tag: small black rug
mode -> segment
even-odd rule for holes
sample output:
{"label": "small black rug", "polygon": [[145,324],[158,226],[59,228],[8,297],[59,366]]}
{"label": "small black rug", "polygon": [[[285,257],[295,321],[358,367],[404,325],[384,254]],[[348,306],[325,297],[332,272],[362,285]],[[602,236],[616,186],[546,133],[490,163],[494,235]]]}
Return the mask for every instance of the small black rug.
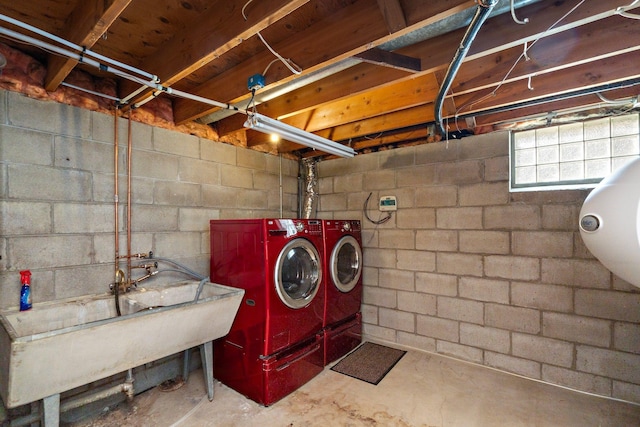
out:
{"label": "small black rug", "polygon": [[331,370],[353,377],[372,384],[377,385],[398,362],[404,355],[406,351],[400,350],[369,342],[365,342],[333,366]]}

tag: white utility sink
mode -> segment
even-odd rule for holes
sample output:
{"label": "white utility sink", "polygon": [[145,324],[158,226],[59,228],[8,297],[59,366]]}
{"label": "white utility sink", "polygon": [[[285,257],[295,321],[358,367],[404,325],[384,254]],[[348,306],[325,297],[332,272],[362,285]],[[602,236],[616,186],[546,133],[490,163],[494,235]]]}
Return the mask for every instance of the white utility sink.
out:
{"label": "white utility sink", "polygon": [[53,396],[59,400],[60,393],[150,362],[212,341],[227,334],[238,310],[244,290],[212,283],[205,283],[198,301],[194,301],[199,281],[185,281],[155,288],[140,288],[120,297],[121,317],[116,316],[114,297],[109,293],[34,304],[32,310],[20,312],[17,307],[0,311],[0,395],[8,409]]}

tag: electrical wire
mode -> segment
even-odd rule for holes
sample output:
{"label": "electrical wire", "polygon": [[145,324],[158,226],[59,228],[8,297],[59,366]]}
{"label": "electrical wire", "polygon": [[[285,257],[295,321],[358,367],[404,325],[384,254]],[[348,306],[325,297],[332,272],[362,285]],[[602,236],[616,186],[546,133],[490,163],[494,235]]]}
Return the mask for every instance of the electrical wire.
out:
{"label": "electrical wire", "polygon": [[265,67],[265,68],[262,74],[263,76],[266,75],[266,74],[271,66],[273,64],[279,61],[279,59],[277,58],[273,60]]}
{"label": "electrical wire", "polygon": [[529,20],[528,18],[524,18],[523,20],[518,19],[515,13],[515,9],[514,0],[511,0],[510,2],[510,6],[512,18],[514,21],[515,22],[519,24],[526,24],[530,21]]}
{"label": "electrical wire", "polygon": [[632,109],[633,108],[640,105],[638,96],[632,97],[628,99],[618,100],[612,100],[607,98],[599,92],[595,94],[606,104],[615,105],[626,106],[630,105]]}
{"label": "electrical wire", "polygon": [[364,201],[363,211],[365,218],[370,222],[377,225],[383,224],[387,222],[391,219],[392,215],[389,211],[386,216],[377,220],[375,220],[371,219],[368,215],[368,204],[371,197],[373,193],[371,191],[370,193],[365,202]]}
{"label": "electrical wire", "polygon": [[384,132],[385,131],[381,131],[375,136],[368,135],[364,136],[364,139],[370,140],[374,140],[379,138],[383,136]]}
{"label": "electrical wire", "polygon": [[[302,73],[302,68],[300,67],[294,62],[290,58],[285,58],[272,48],[269,44],[264,38],[259,31],[255,33],[272,54],[286,66],[293,74],[298,75]],[[247,7],[254,0],[248,0],[243,7],[241,12],[244,19],[247,20],[247,16],[245,12]],[[263,74],[264,75],[273,62],[273,60],[266,68]]]}
{"label": "electrical wire", "polygon": [[64,86],[77,90],[101,97],[118,102],[120,104],[122,104],[122,100],[120,98],[114,97],[113,96],[102,93],[77,86],[72,84],[67,83],[63,81],[60,85]]}
{"label": "electrical wire", "polygon": [[302,68],[300,67],[294,62],[291,59],[282,57],[282,56],[269,45],[259,31],[256,34],[273,55],[277,57],[293,74],[298,75],[302,73]]}
{"label": "electrical wire", "polygon": [[[252,110],[254,114],[255,112],[256,114],[256,109],[257,107],[255,103],[255,96],[256,90],[255,88],[251,90],[251,97],[248,103],[247,104],[246,111]],[[252,106],[253,103],[253,108]]]}

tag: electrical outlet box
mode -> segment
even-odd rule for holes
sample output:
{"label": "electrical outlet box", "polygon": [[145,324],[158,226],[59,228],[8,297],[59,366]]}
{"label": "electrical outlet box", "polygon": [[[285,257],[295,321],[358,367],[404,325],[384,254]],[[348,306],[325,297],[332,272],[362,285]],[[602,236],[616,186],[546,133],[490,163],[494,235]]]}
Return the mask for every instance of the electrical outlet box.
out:
{"label": "electrical outlet box", "polygon": [[395,196],[383,196],[380,198],[379,205],[379,210],[382,211],[396,211],[397,209],[397,201]]}
{"label": "electrical outlet box", "polygon": [[264,75],[260,74],[256,74],[249,77],[247,84],[249,91],[252,91],[262,89],[265,85],[265,79]]}

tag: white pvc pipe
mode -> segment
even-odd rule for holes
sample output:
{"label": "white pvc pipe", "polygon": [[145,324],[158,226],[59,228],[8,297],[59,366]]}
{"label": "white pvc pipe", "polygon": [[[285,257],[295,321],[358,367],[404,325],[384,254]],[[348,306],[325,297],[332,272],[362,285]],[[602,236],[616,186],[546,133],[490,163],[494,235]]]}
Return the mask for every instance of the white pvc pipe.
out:
{"label": "white pvc pipe", "polygon": [[[157,76],[151,74],[123,63],[116,61],[87,49],[84,47],[68,41],[38,28],[22,22],[8,16],[0,14],[0,20],[14,25],[40,35],[77,51],[82,52],[79,61],[84,62],[83,58],[89,56],[127,70],[153,80],[157,81]],[[68,57],[75,59],[71,56]]]}
{"label": "white pvc pipe", "polygon": [[54,45],[8,29],[0,27],[0,35],[4,35],[10,38],[24,42],[54,53],[71,58],[104,71],[109,72],[118,76],[158,91],[210,105],[218,107],[242,112],[243,111],[229,104],[219,102],[206,98],[164,86],[154,81],[146,81],[140,78],[101,63],[97,61]]}
{"label": "white pvc pipe", "polygon": [[29,36],[1,27],[0,28],[0,35],[4,35],[12,39],[16,40],[36,46],[53,53],[70,58],[99,69],[122,77],[139,81],[139,78],[130,75],[124,72],[103,64],[93,59],[88,58],[81,54],[75,53],[65,49]]}

